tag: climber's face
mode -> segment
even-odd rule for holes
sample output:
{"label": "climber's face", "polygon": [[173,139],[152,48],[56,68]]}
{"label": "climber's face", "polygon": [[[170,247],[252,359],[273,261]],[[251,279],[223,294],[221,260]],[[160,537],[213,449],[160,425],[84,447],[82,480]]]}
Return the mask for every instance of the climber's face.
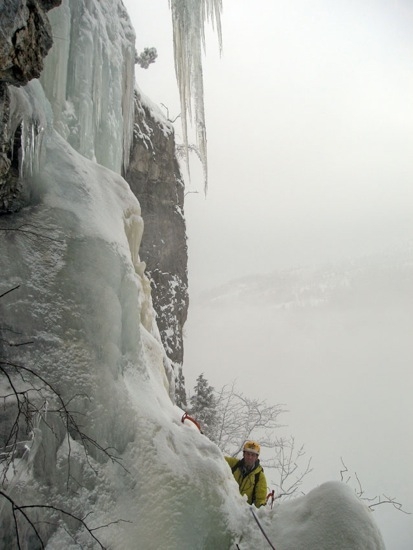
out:
{"label": "climber's face", "polygon": [[247,451],[244,451],[243,454],[244,461],[247,467],[249,467],[249,468],[253,466],[258,458],[258,455],[255,453]]}

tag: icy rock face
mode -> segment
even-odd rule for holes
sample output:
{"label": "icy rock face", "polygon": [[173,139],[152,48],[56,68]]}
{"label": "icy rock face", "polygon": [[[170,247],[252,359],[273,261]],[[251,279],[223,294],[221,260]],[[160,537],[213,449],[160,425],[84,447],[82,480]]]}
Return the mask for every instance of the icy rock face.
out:
{"label": "icy rock face", "polygon": [[[165,355],[154,320],[148,284],[138,252],[143,226],[138,203],[123,178],[80,156],[51,128],[44,135],[39,168],[32,180],[36,190],[36,200],[33,205],[1,220],[0,256],[3,260],[0,293],[19,286],[1,299],[3,326],[2,339],[13,346],[3,346],[2,361],[18,366],[11,369],[12,378],[19,389],[25,384],[18,374],[20,365],[30,367],[56,391],[81,427],[79,432],[60,414],[61,404],[49,387],[33,379],[43,390],[32,394],[39,412],[35,413],[32,433],[27,433],[22,419],[16,447],[29,451],[12,458],[3,488],[15,502],[49,504],[81,517],[87,516],[90,527],[125,521],[98,532],[105,546],[133,550],[138,539],[144,548],[227,548],[230,536],[223,511],[228,491],[234,500],[237,488],[230,487],[231,476],[218,449],[201,434],[180,422],[180,415],[169,398]],[[56,518],[35,509],[32,514],[42,538],[54,550],[93,546],[90,536],[74,521],[64,517],[59,529]],[[15,547],[14,528],[10,505],[1,500],[1,540],[5,547]],[[37,538],[25,523],[21,532],[22,548],[32,548]],[[12,403],[2,416],[3,432],[7,437],[15,416]],[[11,392],[4,379],[0,395]],[[25,381],[33,380],[26,372]]]}
{"label": "icy rock face", "polygon": [[51,28],[47,15],[47,11],[56,6],[60,5],[61,0],[34,1],[22,0],[7,0],[0,5],[1,34],[0,49],[0,81],[18,86],[23,85],[34,78],[38,78],[43,68],[43,60],[53,43]]}
{"label": "icy rock face", "polygon": [[[133,125],[133,96],[132,31],[121,0],[65,1],[53,16],[53,35],[67,38],[52,51],[41,79],[10,91],[9,115],[20,141],[19,179],[24,180],[25,206],[0,217],[1,298],[0,351],[2,411],[0,437],[0,547],[30,549],[44,545],[53,550],[100,547],[94,536],[106,547],[130,550],[137,548],[229,548],[236,522],[228,512],[241,498],[218,448],[195,429],[181,424],[181,411],[171,403],[172,371],[156,325],[149,284],[139,253],[143,229],[140,205],[120,173],[128,155]],[[99,66],[113,76],[116,63],[119,71],[110,91],[101,84]],[[27,511],[33,526],[19,512],[16,526],[10,501],[16,505],[35,505]],[[85,135],[90,138],[91,150],[84,150]],[[86,518],[85,522],[93,531],[88,531],[76,518]],[[60,513],[36,505],[58,507]],[[91,67],[95,78],[86,78]],[[91,113],[84,106],[94,106]]]}
{"label": "icy rock face", "polygon": [[8,85],[21,86],[27,84],[31,79],[39,77],[44,65],[44,59],[52,45],[52,30],[47,15],[47,11],[60,4],[61,0],[54,0],[34,2],[23,0],[11,0],[0,3],[1,38],[0,43],[0,213],[18,210],[27,202],[27,192],[22,171],[22,156],[27,145],[25,138],[29,129],[24,127],[23,120],[15,110],[11,91]]}
{"label": "icy rock face", "polygon": [[140,254],[147,267],[146,271],[151,280],[153,304],[157,315],[157,322],[164,347],[176,373],[182,368],[183,358],[183,327],[187,317],[188,303],[188,296],[186,228],[183,209],[184,205],[184,187],[175,153],[175,143],[173,127],[166,119],[163,114],[138,88],[135,93],[135,116],[133,144],[129,166],[125,177],[141,205],[145,226],[140,250]]}

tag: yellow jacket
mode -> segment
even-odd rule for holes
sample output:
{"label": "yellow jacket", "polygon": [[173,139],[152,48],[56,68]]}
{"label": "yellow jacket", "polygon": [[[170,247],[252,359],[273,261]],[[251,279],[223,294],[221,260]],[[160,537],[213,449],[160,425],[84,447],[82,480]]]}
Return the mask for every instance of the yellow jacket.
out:
{"label": "yellow jacket", "polygon": [[[260,465],[258,459],[254,469],[248,472],[244,477],[242,473],[243,459],[240,460],[236,458],[226,456],[225,459],[233,471],[233,475],[239,486],[240,495],[247,495],[249,505],[254,504],[257,508],[266,504],[267,488],[267,483],[263,469]],[[234,468],[237,464],[241,465],[235,469]]]}

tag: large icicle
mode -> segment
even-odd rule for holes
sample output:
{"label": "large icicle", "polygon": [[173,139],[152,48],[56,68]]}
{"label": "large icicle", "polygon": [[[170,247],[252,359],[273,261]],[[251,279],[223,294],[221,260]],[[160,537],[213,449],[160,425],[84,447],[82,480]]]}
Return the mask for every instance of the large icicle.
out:
{"label": "large icicle", "polygon": [[222,8],[222,0],[170,0],[170,6],[172,14],[175,69],[180,95],[183,136],[188,167],[188,115],[191,121],[194,107],[197,143],[204,172],[204,189],[206,194],[208,183],[207,152],[207,143],[205,119],[202,62],[202,46],[205,51],[205,22],[210,21],[217,31],[220,50],[222,50],[221,14]]}

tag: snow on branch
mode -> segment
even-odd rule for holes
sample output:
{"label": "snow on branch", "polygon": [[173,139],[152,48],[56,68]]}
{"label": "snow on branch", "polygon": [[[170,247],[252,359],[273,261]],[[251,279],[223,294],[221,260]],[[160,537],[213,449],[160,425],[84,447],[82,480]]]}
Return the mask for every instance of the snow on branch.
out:
{"label": "snow on branch", "polygon": [[136,63],[142,68],[146,69],[148,68],[150,64],[154,63],[156,59],[158,56],[156,48],[152,47],[148,48],[145,48],[136,58]]}
{"label": "snow on branch", "polygon": [[202,50],[205,50],[205,22],[210,21],[217,32],[218,36],[220,51],[222,50],[222,37],[221,22],[222,0],[169,0],[172,17],[174,50],[175,70],[180,96],[182,120],[183,139],[186,150],[186,159],[189,172],[188,143],[188,117],[192,121],[193,109],[195,117],[196,138],[204,173],[204,189],[206,194],[208,182],[207,155],[207,141],[205,119],[202,62]]}

